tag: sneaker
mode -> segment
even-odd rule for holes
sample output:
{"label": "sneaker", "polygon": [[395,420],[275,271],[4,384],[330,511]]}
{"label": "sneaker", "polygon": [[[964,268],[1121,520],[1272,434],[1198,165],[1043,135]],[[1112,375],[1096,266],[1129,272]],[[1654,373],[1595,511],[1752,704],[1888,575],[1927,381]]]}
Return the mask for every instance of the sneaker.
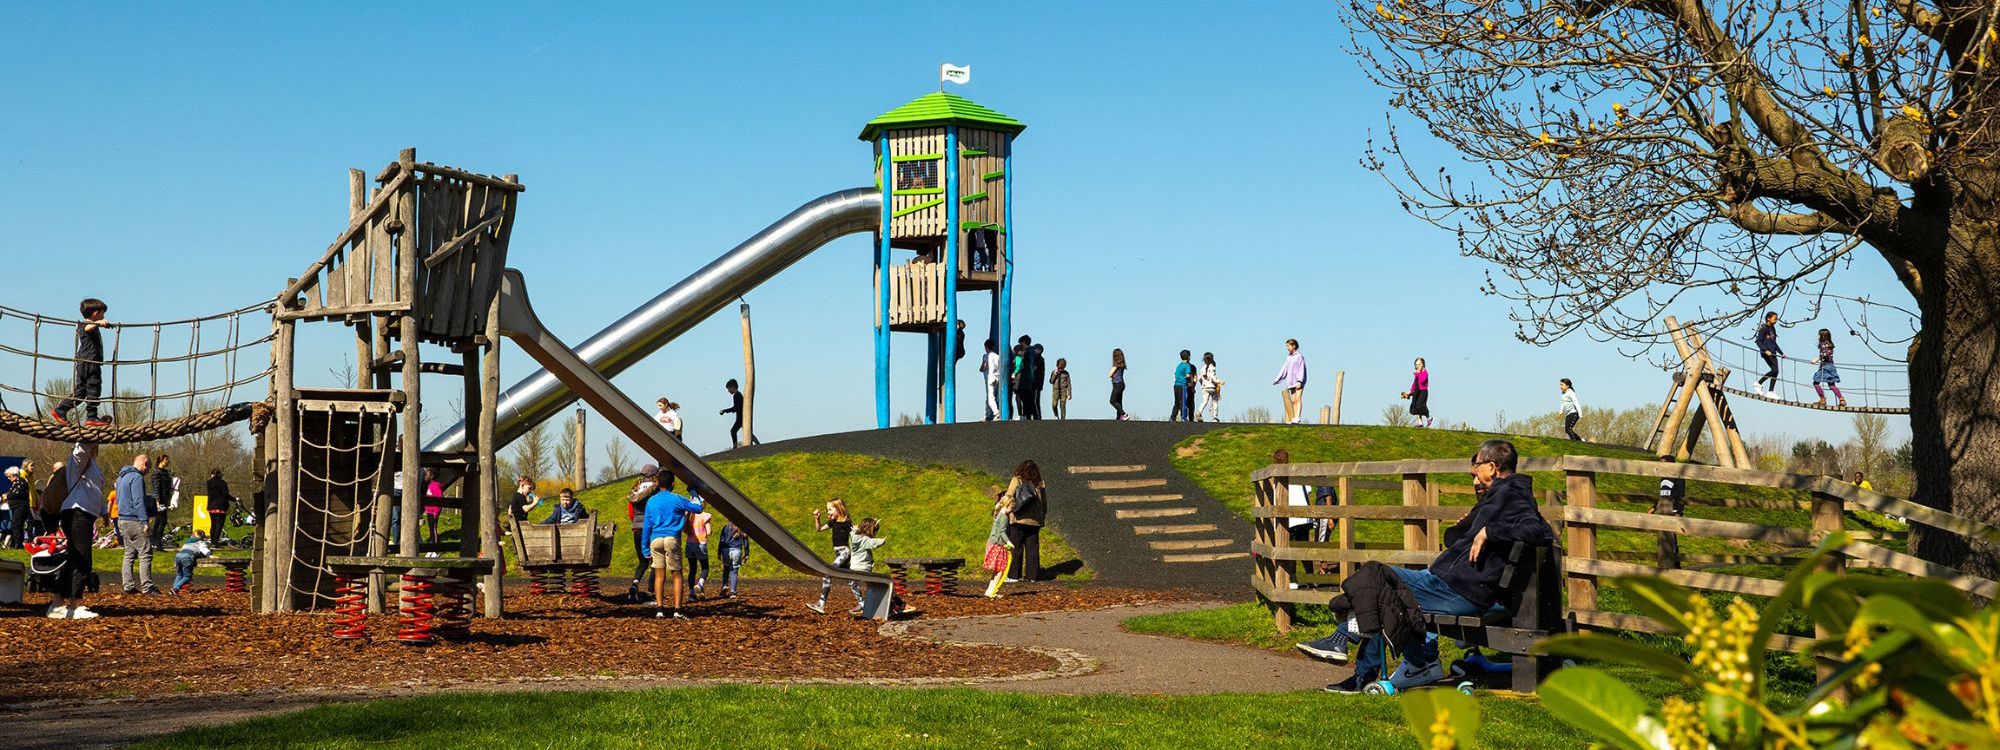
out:
{"label": "sneaker", "polygon": [[847,614],[851,616],[860,616],[863,612],[863,607],[858,604],[856,606],[849,610]]}
{"label": "sneaker", "polygon": [[676,620],[685,620],[689,618],[679,610],[674,610],[671,617]]}
{"label": "sneaker", "polygon": [[68,619],[68,607],[60,603],[56,603],[51,605],[45,614],[46,619]]}
{"label": "sneaker", "polygon": [[1310,657],[1335,663],[1346,663],[1350,658],[1347,650],[1348,640],[1344,633],[1337,633],[1315,641],[1295,644],[1295,648]]}
{"label": "sneaker", "polygon": [[663,619],[667,616],[664,608],[655,606],[653,615],[655,619]]}
{"label": "sneaker", "polygon": [[150,595],[157,595],[161,593],[161,590],[155,585],[149,584],[141,590],[141,594]]}
{"label": "sneaker", "polygon": [[816,602],[811,604],[807,605],[808,609],[816,613],[823,614],[825,613],[824,602]]}
{"label": "sneaker", "polygon": [[69,608],[68,614],[66,619],[79,620],[93,619],[101,616],[85,607],[80,605]]}
{"label": "sneaker", "polygon": [[135,595],[139,593],[137,586],[126,586],[122,588],[122,593],[126,595]]}
{"label": "sneaker", "polygon": [[58,425],[69,426],[70,422],[64,413],[52,410],[49,413],[50,420]]}
{"label": "sneaker", "polygon": [[1374,682],[1376,676],[1372,674],[1366,675],[1357,673],[1339,682],[1326,685],[1322,690],[1326,692],[1348,694],[1360,694],[1367,685]]}
{"label": "sneaker", "polygon": [[1433,660],[1428,666],[1412,667],[1411,662],[1406,658],[1391,675],[1389,680],[1399,692],[1440,682],[1444,679],[1444,669],[1441,661]]}
{"label": "sneaker", "polygon": [[93,416],[86,419],[84,424],[88,427],[99,427],[112,425],[112,423],[108,418],[100,416]]}

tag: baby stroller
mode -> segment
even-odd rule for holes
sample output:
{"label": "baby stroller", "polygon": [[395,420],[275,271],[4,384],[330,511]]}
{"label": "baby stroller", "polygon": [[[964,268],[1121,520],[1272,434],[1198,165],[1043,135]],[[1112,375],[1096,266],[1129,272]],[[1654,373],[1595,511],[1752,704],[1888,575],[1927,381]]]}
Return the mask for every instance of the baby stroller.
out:
{"label": "baby stroller", "polygon": [[[25,550],[29,553],[27,583],[29,592],[55,593],[68,563],[68,545],[66,537],[59,535],[42,535],[26,543]],[[96,593],[100,584],[96,571],[86,571],[85,592]]]}

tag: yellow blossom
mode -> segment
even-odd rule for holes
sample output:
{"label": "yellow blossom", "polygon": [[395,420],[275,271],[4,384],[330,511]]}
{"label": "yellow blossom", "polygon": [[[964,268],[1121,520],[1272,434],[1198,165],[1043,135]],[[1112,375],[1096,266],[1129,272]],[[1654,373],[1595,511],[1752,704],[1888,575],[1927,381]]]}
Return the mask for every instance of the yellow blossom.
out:
{"label": "yellow blossom", "polygon": [[1393,16],[1382,3],[1378,2],[1375,9],[1379,15],[1385,19],[1393,19]]}

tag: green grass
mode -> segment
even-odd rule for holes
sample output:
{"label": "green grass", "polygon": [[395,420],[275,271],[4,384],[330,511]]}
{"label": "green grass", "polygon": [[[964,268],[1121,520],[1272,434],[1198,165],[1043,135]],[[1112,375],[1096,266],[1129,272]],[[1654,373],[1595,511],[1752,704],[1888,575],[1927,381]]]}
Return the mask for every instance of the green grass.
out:
{"label": "green grass", "polygon": [[[113,592],[118,583],[118,573],[124,550],[115,548],[93,550],[92,567],[100,573],[100,577]],[[151,568],[155,585],[165,588],[170,583],[175,570],[173,559],[182,542],[175,542],[155,551]],[[16,549],[0,550],[0,559],[26,563],[28,556],[24,550]],[[250,558],[250,549],[219,549],[215,556],[222,558]],[[252,527],[232,526],[227,527],[228,538],[237,539],[254,532]],[[198,569],[196,575],[203,576],[219,575],[212,569]],[[170,517],[170,523],[177,526],[187,523],[184,517]]]}
{"label": "green grass", "polygon": [[[489,748],[772,747],[860,749],[1032,747],[1051,748],[1308,748],[1315,750],[1414,748],[1398,703],[1391,699],[1311,693],[1190,696],[1043,696],[956,689],[728,686],[628,692],[450,694],[317,707],[298,713],[185,732],[137,746],[143,748]],[[1552,719],[1530,700],[1481,698],[1485,719],[1479,738],[1487,748],[1581,748],[1585,737]]]}
{"label": "green grass", "polygon": [[[976,578],[990,524],[992,502],[987,488],[1001,484],[1000,479],[984,473],[937,465],[923,466],[877,457],[832,453],[788,453],[765,457],[717,463],[714,468],[761,507],[815,549],[830,548],[828,532],[814,531],[811,514],[830,498],[841,497],[855,518],[878,517],[886,544],[876,555],[877,561],[891,557],[959,557],[968,560],[967,578]],[[578,497],[601,518],[621,525],[610,569],[614,577],[632,569],[638,557],[629,540],[624,497],[634,482],[630,479],[585,490]],[[1041,536],[1043,567],[1062,566],[1078,557],[1055,529],[1045,529]],[[800,577],[754,546],[743,574],[753,578]],[[719,516],[713,526],[718,532],[726,519]],[[720,575],[719,561],[711,571],[712,578]]]}

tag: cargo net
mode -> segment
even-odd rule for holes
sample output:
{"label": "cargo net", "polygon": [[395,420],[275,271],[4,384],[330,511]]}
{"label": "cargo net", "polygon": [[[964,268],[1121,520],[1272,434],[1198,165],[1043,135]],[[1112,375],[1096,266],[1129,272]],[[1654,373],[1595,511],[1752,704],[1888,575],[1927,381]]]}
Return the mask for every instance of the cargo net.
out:
{"label": "cargo net", "polygon": [[1840,362],[1837,353],[1831,370],[1817,362],[1817,342],[1813,341],[1814,359],[1779,355],[1776,381],[1763,379],[1772,368],[1754,344],[1710,338],[1712,356],[1720,355],[1715,361],[1733,369],[1723,389],[1738,396],[1794,407],[1856,413],[1909,414],[1908,369],[1900,364]]}
{"label": "cargo net", "polygon": [[295,595],[310,608],[332,605],[338,580],[325,564],[326,557],[363,554],[373,526],[384,472],[385,451],[392,436],[394,414],[381,405],[311,405],[302,401],[298,415],[294,485],[297,491],[290,586]]}
{"label": "cargo net", "polygon": [[[77,358],[81,320],[48,316],[0,306],[0,430],[63,442],[122,443],[165,439],[217,429],[267,411],[260,408],[265,400],[272,368],[267,347],[274,337],[267,318],[273,303],[267,301],[213,315],[182,320],[141,323],[120,323],[98,330],[104,350],[99,360]],[[75,386],[95,374],[99,388],[94,399]],[[67,425],[55,419],[56,408],[68,405]],[[95,410],[107,423],[86,425],[87,415]]]}

